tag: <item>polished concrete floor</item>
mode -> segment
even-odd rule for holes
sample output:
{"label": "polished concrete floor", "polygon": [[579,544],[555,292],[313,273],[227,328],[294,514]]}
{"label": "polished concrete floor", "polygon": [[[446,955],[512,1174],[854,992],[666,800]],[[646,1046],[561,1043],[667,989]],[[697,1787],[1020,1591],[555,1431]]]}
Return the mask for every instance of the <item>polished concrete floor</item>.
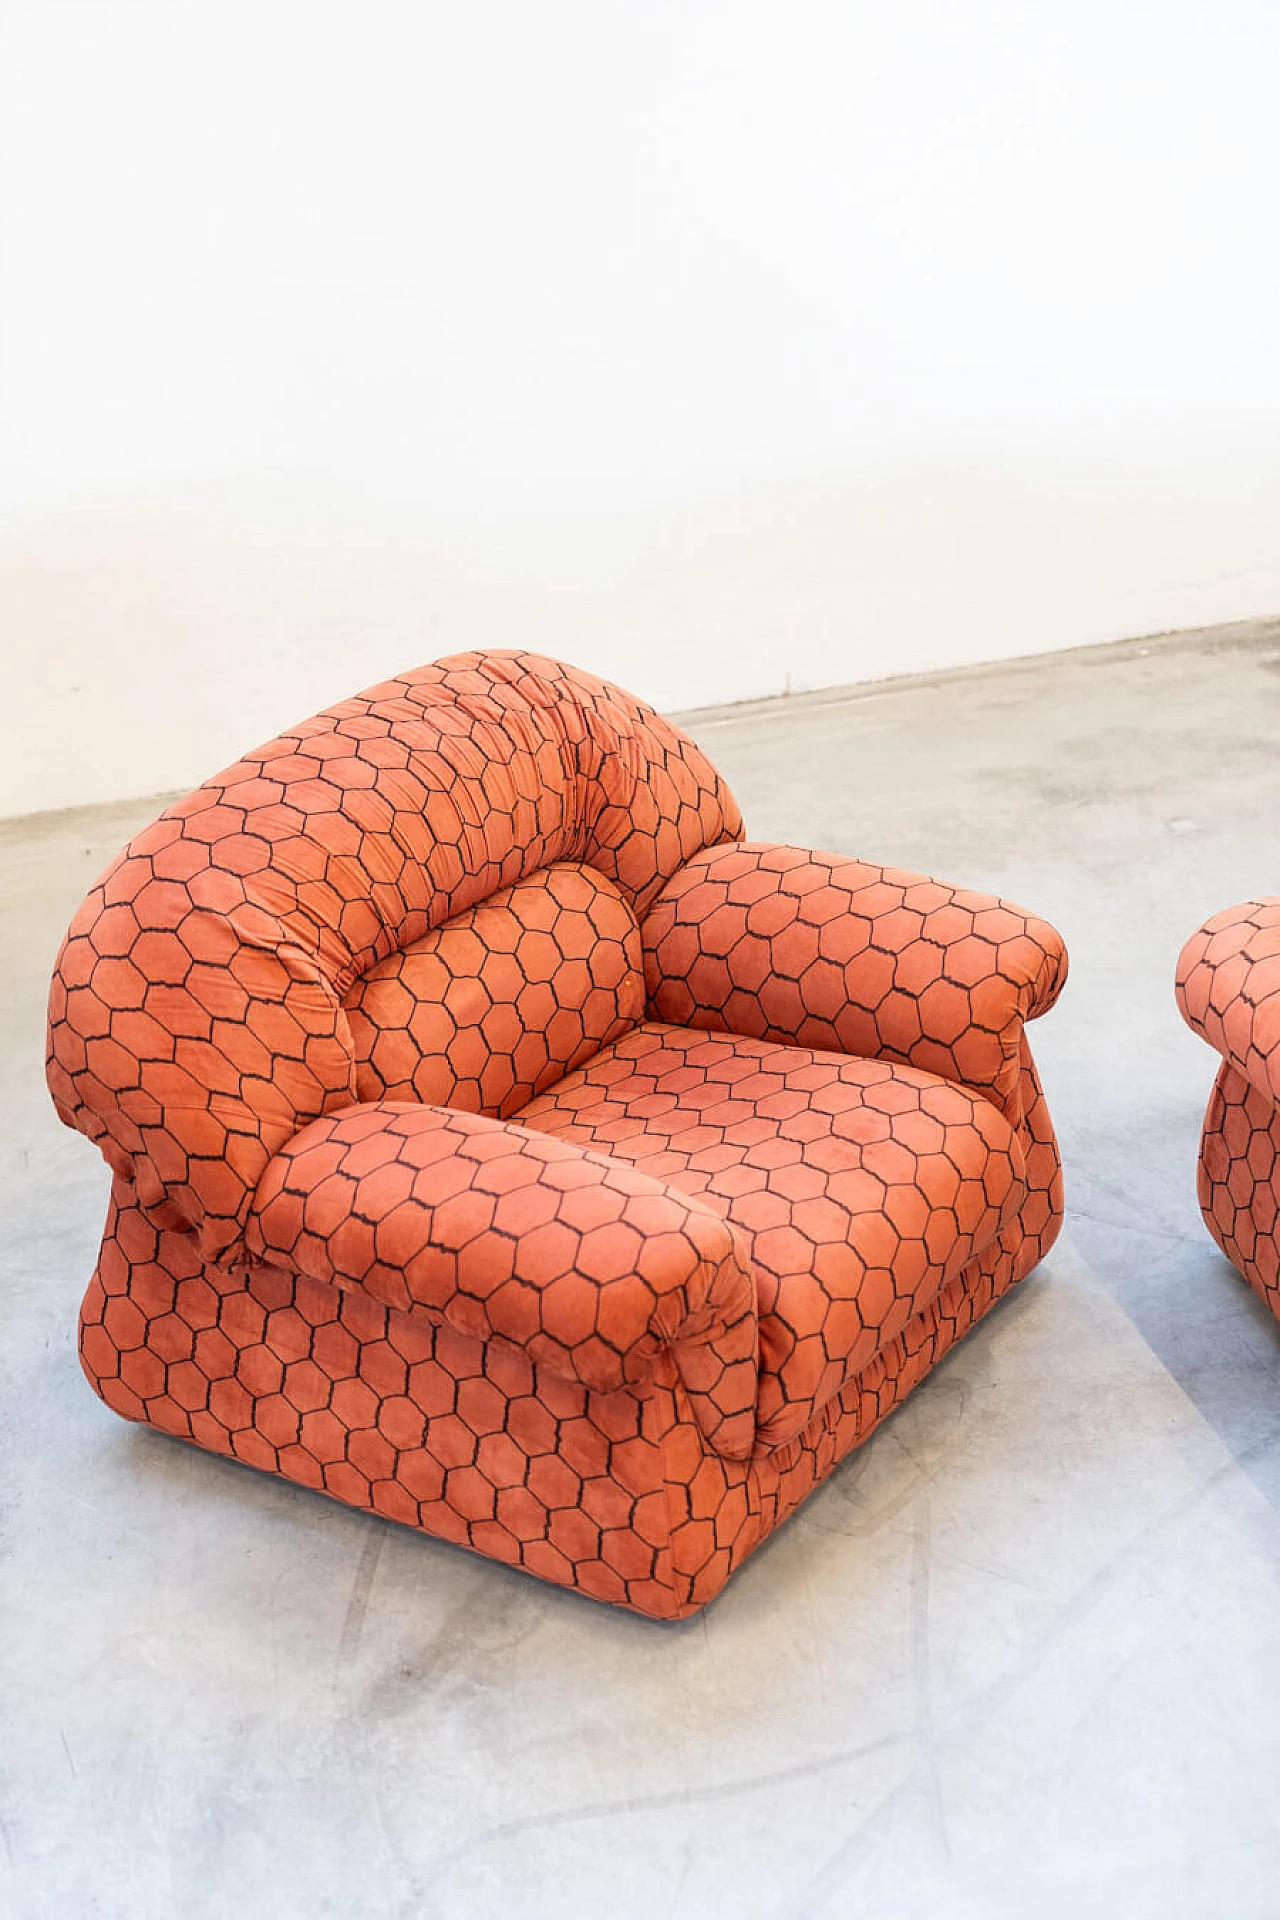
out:
{"label": "polished concrete floor", "polygon": [[62,925],[106,859],[152,809],[144,804],[3,826],[3,1282],[0,1333],[3,1541],[0,1911],[19,1920],[220,1916],[604,1916],[973,1920],[1276,1920],[1280,1892],[1280,1332],[1206,1238],[1192,1190],[1197,1128],[1214,1061],[1177,1019],[1170,984],[1179,942],[1212,909],[1280,886],[1280,621],[691,719],[742,799],[752,835],[833,847],[1005,893],[1056,921],[1073,951],[1068,991],[1034,1036],[1068,1169],[1068,1227],[1051,1257],[746,1567],[703,1617],[668,1628],[620,1614],[116,1421],[83,1385],[73,1350],[74,1315],[101,1221],[106,1174],[86,1142],[58,1128],[41,1086],[42,994]]}

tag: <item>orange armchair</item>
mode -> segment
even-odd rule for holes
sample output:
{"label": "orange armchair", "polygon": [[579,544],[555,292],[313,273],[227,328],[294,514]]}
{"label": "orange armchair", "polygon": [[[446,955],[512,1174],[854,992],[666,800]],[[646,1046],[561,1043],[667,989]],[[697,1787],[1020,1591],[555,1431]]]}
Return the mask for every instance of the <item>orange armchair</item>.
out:
{"label": "orange armchair", "polygon": [[443,661],[344,702],[264,747],[168,810],[120,855],[78,913],[59,956],[50,998],[48,1083],[61,1117],[97,1142],[115,1175],[102,1250],[81,1311],[81,1361],[94,1388],[116,1412],[600,1598],[668,1619],[693,1612],[1051,1244],[1062,1218],[1059,1154],[1023,1029],[1061,990],[1066,956],[1053,928],[1005,903],[833,856],[745,843],[733,796],[696,746],[634,697],[550,659],[487,652]]}
{"label": "orange armchair", "polygon": [[1258,899],[1225,910],[1207,921],[1184,946],[1177,967],[1176,991],[1179,1006],[1189,1026],[1222,1057],[1204,1120],[1198,1167],[1198,1195],[1205,1223],[1224,1254],[1280,1319],[1280,899]]}

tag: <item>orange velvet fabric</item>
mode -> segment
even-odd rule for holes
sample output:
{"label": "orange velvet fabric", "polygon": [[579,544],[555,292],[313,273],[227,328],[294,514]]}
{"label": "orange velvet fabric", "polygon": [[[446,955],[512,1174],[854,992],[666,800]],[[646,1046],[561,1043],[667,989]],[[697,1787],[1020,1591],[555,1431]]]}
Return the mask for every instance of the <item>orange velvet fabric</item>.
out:
{"label": "orange velvet fabric", "polygon": [[1225,910],[1208,920],[1184,946],[1177,966],[1177,1000],[1186,1022],[1220,1054],[1222,1062],[1209,1101],[1202,1132],[1197,1191],[1206,1226],[1230,1261],[1280,1319],[1280,899],[1262,897]]}
{"label": "orange velvet fabric", "polygon": [[50,989],[49,1082],[60,1115],[98,1143],[116,1175],[102,1251],[81,1312],[81,1356],[92,1385],[117,1412],[601,1598],[669,1618],[703,1605],[758,1542],[1051,1244],[1062,1214],[1059,1156],[1023,1028],[1057,993],[1065,960],[1053,929],[1003,903],[791,848],[744,847],[734,799],[699,748],[629,694],[541,656],[474,653],[390,681],[291,730],[170,809],[114,862],[73,922]]}

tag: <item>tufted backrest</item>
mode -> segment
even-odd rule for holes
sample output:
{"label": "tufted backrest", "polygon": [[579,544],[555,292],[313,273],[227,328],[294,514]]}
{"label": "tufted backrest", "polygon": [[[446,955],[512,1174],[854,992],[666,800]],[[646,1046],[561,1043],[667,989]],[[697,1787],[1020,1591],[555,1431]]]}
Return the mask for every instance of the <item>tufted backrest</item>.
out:
{"label": "tufted backrest", "polygon": [[576,863],[601,876],[638,919],[675,872],[698,850],[741,835],[741,819],[731,794],[700,750],[653,710],[621,689],[545,657],[510,651],[458,655],[368,690],[282,735],[173,805],[118,856],[78,912],[59,955],[50,997],[48,1080],[60,1117],[94,1139],[158,1224],[195,1229],[206,1257],[234,1262],[252,1197],[269,1159],[301,1126],[358,1098],[356,1051],[345,1001],[360,978],[491,895],[557,863]]}

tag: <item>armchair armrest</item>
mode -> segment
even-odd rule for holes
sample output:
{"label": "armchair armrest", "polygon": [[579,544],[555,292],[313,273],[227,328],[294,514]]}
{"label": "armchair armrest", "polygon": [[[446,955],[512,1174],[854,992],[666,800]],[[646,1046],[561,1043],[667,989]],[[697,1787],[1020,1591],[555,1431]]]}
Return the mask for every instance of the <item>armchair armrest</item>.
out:
{"label": "armchair armrest", "polygon": [[600,1392],[635,1386],[649,1376],[661,1347],[670,1347],[700,1429],[723,1456],[745,1459],[754,1445],[758,1334],[754,1273],[734,1228],[703,1203],[607,1156],[481,1114],[379,1101],[354,1106],[306,1126],[272,1161],[256,1193],[245,1240],[253,1257],[346,1288],[360,1288],[387,1306],[427,1315],[479,1340],[500,1339],[521,1348],[534,1363]]}
{"label": "armchair armrest", "polygon": [[1176,981],[1177,1003],[1188,1025],[1204,1039],[1256,1089],[1280,1104],[1280,898],[1259,898],[1227,909],[1210,918],[1184,945],[1178,961]]}
{"label": "armchair armrest", "polygon": [[1062,939],[1048,923],[1003,900],[947,886],[915,874],[783,846],[743,843],[698,853],[667,885],[642,925],[649,1009],[660,1020],[914,1065],[983,1093],[1004,1112],[1014,1114],[1019,1097],[1021,1027],[1052,1006],[1066,978],[1067,958]]}

